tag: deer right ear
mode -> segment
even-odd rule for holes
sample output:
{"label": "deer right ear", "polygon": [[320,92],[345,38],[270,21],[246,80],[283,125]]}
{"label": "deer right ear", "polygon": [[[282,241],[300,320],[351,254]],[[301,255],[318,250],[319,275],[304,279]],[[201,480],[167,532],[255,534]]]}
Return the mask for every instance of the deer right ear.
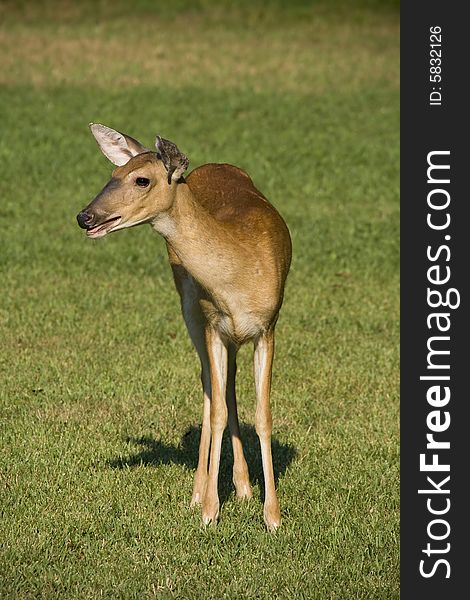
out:
{"label": "deer right ear", "polygon": [[117,166],[121,166],[127,163],[132,157],[144,152],[148,152],[149,150],[133,138],[110,128],[100,124],[90,123],[89,127],[99,146],[102,152],[111,162]]}
{"label": "deer right ear", "polygon": [[189,165],[189,160],[178,148],[174,143],[159,136],[156,137],[156,147],[159,155],[167,171],[168,185],[173,181],[178,181],[181,177]]}

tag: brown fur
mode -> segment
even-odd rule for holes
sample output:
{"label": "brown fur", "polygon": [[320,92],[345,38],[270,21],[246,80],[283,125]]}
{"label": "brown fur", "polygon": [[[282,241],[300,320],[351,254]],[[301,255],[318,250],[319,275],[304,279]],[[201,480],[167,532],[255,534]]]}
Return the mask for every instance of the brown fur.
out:
{"label": "brown fur", "polygon": [[[220,237],[219,243],[224,246],[225,259],[228,264],[226,271],[231,271],[231,277],[226,284],[239,288],[244,288],[247,281],[250,282],[250,304],[249,311],[253,317],[258,319],[260,325],[257,335],[271,326],[276,318],[282,302],[284,285],[291,259],[291,247],[290,238],[286,225],[276,210],[256,188],[247,174],[239,168],[224,164],[207,164],[191,172],[187,179],[187,185],[193,196],[192,200],[204,210],[217,223]],[[218,306],[224,314],[225,303],[216,290],[208,289],[206,294],[203,286],[200,292],[208,319],[215,325],[217,321]],[[173,267],[180,265],[185,268],[170,242],[167,243],[170,261]],[[255,335],[245,337],[242,332],[233,328],[232,341],[239,344],[255,337]],[[178,288],[178,278],[184,275],[182,269],[177,269],[175,279]],[[204,240],[210,248],[212,240]]]}
{"label": "brown fur", "polygon": [[[257,401],[256,428],[260,441],[265,479],[265,497],[264,516],[267,527],[274,531],[280,523],[280,512],[275,490],[271,451],[272,421],[269,400],[274,343],[274,330],[283,298],[285,283],[291,260],[291,242],[287,227],[280,215],[242,170],[228,164],[207,164],[192,171],[184,182],[175,166],[184,168],[187,160],[173,143],[165,141],[172,155],[165,165],[155,153],[150,152],[134,139],[101,125],[91,124],[91,128],[104,154],[114,162],[123,165],[114,170],[112,180],[79,216],[79,223],[90,237],[101,237],[111,231],[147,222],[165,239],[176,286],[180,296],[183,316],[200,359],[204,398],[204,412],[198,461],[191,504],[202,504],[202,517],[205,524],[216,522],[220,510],[217,487],[222,435],[228,420],[234,453],[233,479],[238,497],[251,497],[251,488],[240,436],[235,393],[236,354],[240,345],[251,340],[254,344],[254,370]],[[143,177],[144,187],[138,185]]]}

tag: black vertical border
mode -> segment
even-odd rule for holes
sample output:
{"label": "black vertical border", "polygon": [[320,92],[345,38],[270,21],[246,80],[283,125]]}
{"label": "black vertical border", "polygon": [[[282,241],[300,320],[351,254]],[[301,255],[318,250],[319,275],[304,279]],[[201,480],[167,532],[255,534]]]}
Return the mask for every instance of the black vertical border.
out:
{"label": "black vertical border", "polygon": [[[466,215],[470,200],[470,142],[469,138],[470,104],[466,90],[470,73],[470,23],[463,14],[467,3],[449,0],[418,2],[410,0],[401,3],[401,599],[459,598],[467,596],[470,573],[467,508],[470,504],[470,492],[465,488],[470,476],[470,421],[469,414],[470,394],[466,386],[466,373],[470,371],[470,329],[468,308],[470,269],[470,219]],[[426,391],[430,384],[418,378],[426,373],[428,328],[425,321],[431,311],[426,300],[428,262],[426,255],[427,245],[436,247],[447,242],[451,251],[450,265],[451,277],[449,285],[460,290],[461,303],[458,309],[449,310],[451,321],[449,349],[451,400],[445,410],[450,410],[451,426],[440,438],[450,440],[450,450],[440,452],[442,459],[446,456],[450,462],[450,510],[445,516],[451,528],[449,537],[440,543],[428,539],[427,526],[434,517],[426,509],[426,496],[417,494],[426,484],[426,474],[419,472],[419,455],[426,451],[426,416],[432,408],[426,401]],[[431,231],[427,225],[427,195],[430,189],[426,176],[428,151],[450,149],[450,163],[451,225],[445,232],[452,240],[444,241],[444,232]],[[442,35],[442,106],[429,106],[430,80],[430,26],[441,26]],[[432,556],[447,559],[450,565],[450,578],[445,578],[446,570],[442,564],[431,578],[423,578],[419,572],[419,561],[427,558],[422,551],[430,541],[437,548],[450,542],[450,552]],[[435,480],[440,482],[447,474],[435,473]],[[433,562],[428,558],[427,570]]]}

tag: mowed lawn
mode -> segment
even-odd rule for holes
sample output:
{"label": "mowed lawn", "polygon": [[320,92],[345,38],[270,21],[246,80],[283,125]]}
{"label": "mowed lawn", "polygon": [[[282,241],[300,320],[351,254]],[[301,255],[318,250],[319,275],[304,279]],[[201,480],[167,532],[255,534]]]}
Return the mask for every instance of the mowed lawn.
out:
{"label": "mowed lawn", "polygon": [[[399,598],[398,217],[399,162],[398,13],[395,1],[253,2],[132,2],[104,0],[97,2],[0,2],[0,267],[0,397],[1,447],[0,598],[8,598],[357,599]],[[108,180],[112,169],[88,131],[89,121],[102,122],[152,145],[157,133],[176,142],[195,167],[206,162],[228,162],[242,167],[285,217],[293,238],[293,262],[278,326],[272,397],[274,425],[273,452],[283,522],[275,536],[264,531],[262,469],[254,422],[255,403],[250,346],[240,351],[238,381],[239,410],[254,493],[250,502],[237,502],[231,484],[231,447],[226,438],[220,476],[221,516],[217,529],[201,527],[199,510],[189,509],[202,413],[198,360],[185,331],[163,241],[146,226],[119,232],[99,241],[88,241],[74,218]]]}

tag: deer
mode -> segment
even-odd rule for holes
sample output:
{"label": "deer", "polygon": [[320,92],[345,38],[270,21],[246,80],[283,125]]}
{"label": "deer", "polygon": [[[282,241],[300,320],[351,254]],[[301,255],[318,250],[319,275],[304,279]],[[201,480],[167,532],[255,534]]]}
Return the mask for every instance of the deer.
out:
{"label": "deer", "polygon": [[149,149],[130,136],[100,124],[90,123],[89,127],[101,151],[115,166],[111,178],[101,191],[77,216],[78,225],[85,230],[88,238],[102,238],[112,232],[146,223],[164,238],[175,285],[180,297],[183,319],[200,360],[203,395],[203,414],[196,471],[190,506],[200,505],[203,525],[215,525],[219,518],[218,478],[223,434],[228,422],[233,454],[233,482],[237,499],[252,498],[249,474],[241,439],[235,390],[237,352],[244,343],[252,342],[254,350],[254,375],[256,399],[255,428],[260,443],[264,483],[264,520],[268,531],[275,532],[281,521],[279,502],[276,494],[271,445],[272,423],[270,396],[274,350],[274,332],[283,300],[285,284],[291,262],[292,248],[288,227],[276,209],[257,188],[245,170],[228,164],[208,163],[194,169],[184,177],[190,161],[172,141],[156,136],[156,151]]}

